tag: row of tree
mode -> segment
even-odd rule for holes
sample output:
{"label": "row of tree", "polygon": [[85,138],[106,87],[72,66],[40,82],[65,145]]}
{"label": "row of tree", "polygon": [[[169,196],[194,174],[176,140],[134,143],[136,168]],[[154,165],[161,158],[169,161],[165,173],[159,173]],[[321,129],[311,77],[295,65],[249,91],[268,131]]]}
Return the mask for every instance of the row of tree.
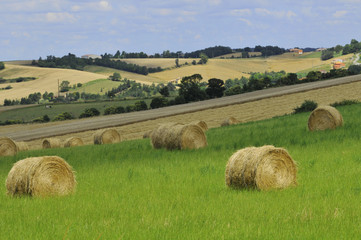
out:
{"label": "row of tree", "polygon": [[118,60],[112,60],[110,54],[106,54],[102,55],[102,58],[96,59],[88,59],[76,57],[76,55],[70,53],[60,58],[53,56],[47,56],[46,60],[40,57],[38,61],[33,60],[31,64],[39,67],[60,68],[66,68],[79,70],[83,70],[85,66],[90,65],[94,65],[112,68],[145,75],[149,73],[159,72],[163,70],[161,67],[153,68],[149,68],[145,66],[140,66],[136,64],[133,64]]}
{"label": "row of tree", "polygon": [[343,46],[341,45],[337,45],[334,47],[329,48],[323,51],[322,52],[321,59],[323,60],[327,60],[333,58],[335,53],[338,54],[342,52],[342,55],[346,55],[352,53],[356,53],[361,51],[361,42],[359,42],[355,39],[352,39],[350,43]]}

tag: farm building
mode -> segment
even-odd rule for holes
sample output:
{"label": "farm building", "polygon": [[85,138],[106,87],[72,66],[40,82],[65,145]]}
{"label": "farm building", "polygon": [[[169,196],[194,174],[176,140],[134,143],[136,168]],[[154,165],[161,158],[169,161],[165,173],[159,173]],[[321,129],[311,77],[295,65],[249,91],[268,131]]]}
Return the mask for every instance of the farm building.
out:
{"label": "farm building", "polygon": [[290,49],[290,52],[297,53],[301,55],[302,53],[303,55],[303,50],[302,49],[294,48],[295,49]]}
{"label": "farm building", "polygon": [[101,56],[93,54],[85,54],[87,55],[82,55],[81,58],[88,59],[92,58],[90,59],[96,59],[101,58]]}
{"label": "farm building", "polygon": [[341,62],[335,62],[333,65],[333,69],[337,69],[344,68],[346,66],[345,63]]}

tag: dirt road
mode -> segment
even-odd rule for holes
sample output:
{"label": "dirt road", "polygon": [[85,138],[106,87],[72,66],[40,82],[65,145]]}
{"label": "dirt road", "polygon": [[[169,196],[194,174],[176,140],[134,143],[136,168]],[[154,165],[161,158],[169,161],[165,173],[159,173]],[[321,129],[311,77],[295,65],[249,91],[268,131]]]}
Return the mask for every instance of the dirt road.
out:
{"label": "dirt road", "polygon": [[[361,100],[361,75],[330,80],[263,90],[239,95],[175,106],[139,112],[75,120],[64,122],[55,122],[44,124],[32,124],[0,127],[0,135],[9,137],[17,141],[27,141],[54,136],[62,136],[61,138],[77,135],[85,138],[89,145],[92,141],[92,130],[111,127],[115,127],[124,133],[126,139],[140,138],[143,132],[153,129],[156,124],[161,122],[172,121],[182,122],[186,123],[195,120],[205,120],[210,127],[214,127],[219,126],[219,122],[229,116],[233,116],[242,121],[258,120],[285,114],[292,112],[293,108],[300,104],[306,99],[311,99],[316,101],[320,104],[327,104],[345,99],[356,99]],[[38,144],[40,140],[35,140],[33,144]]]}

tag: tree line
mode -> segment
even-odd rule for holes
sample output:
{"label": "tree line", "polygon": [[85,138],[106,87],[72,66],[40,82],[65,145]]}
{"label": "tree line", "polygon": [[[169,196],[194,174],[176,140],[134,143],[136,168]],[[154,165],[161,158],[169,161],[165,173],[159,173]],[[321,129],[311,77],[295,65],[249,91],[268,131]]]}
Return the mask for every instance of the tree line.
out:
{"label": "tree line", "polygon": [[107,54],[102,55],[102,58],[98,59],[88,59],[76,57],[76,55],[70,53],[60,58],[53,56],[49,56],[45,59],[39,58],[37,61],[35,60],[32,61],[32,65],[41,67],[58,68],[64,68],[80,70],[84,70],[84,67],[88,65],[94,65],[112,68],[125,71],[132,72],[144,75],[151,73],[163,71],[162,67],[153,68],[149,68],[145,66],[140,66],[136,64],[127,63],[123,61],[111,59],[111,55]]}

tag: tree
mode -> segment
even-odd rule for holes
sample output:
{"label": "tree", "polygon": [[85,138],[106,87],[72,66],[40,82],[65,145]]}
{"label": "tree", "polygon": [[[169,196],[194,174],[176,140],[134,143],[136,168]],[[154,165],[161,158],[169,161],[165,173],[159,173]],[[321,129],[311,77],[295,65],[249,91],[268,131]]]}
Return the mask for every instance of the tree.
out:
{"label": "tree", "polygon": [[223,95],[224,90],[225,92],[224,82],[223,80],[215,78],[213,78],[208,80],[208,87],[206,88],[206,92],[209,97],[211,98],[222,97]]}
{"label": "tree", "polygon": [[168,97],[169,95],[169,90],[167,86],[165,86],[159,90],[159,93],[164,97]]}
{"label": "tree", "polygon": [[2,62],[0,62],[0,70],[3,70],[5,68],[5,64]]}
{"label": "tree", "polygon": [[121,80],[121,76],[118,72],[114,72],[113,75],[109,76],[109,78],[113,81],[120,81]]}
{"label": "tree", "polygon": [[176,58],[175,61],[176,67],[180,67],[179,62],[179,58]]}
{"label": "tree", "polygon": [[142,100],[140,101],[135,102],[135,106],[133,107],[135,107],[135,111],[140,111],[149,109],[148,108],[147,103],[146,105],[145,101]]}
{"label": "tree", "polygon": [[352,75],[360,74],[361,72],[361,65],[351,65],[348,69],[349,74]]}
{"label": "tree", "polygon": [[342,51],[343,47],[343,46],[340,45],[336,45],[334,49],[336,53],[338,53]]}
{"label": "tree", "polygon": [[201,58],[199,62],[201,64],[206,64],[208,60],[208,56],[206,54],[202,53],[201,52],[200,57]]}
{"label": "tree", "polygon": [[86,108],[84,112],[80,114],[79,118],[85,118],[89,117],[98,116],[100,115],[100,112],[95,108]]}
{"label": "tree", "polygon": [[330,59],[334,57],[333,52],[334,51],[328,50],[324,50],[326,51],[322,51],[321,58],[321,60],[325,61],[326,60]]}
{"label": "tree", "polygon": [[194,101],[203,100],[206,98],[206,94],[200,87],[200,81],[204,78],[199,74],[193,74],[195,75],[183,77],[180,84],[179,85],[179,96],[181,96],[184,98],[185,102],[190,102]]}
{"label": "tree", "polygon": [[69,91],[70,87],[69,84],[71,83],[68,81],[62,81],[60,84],[60,92],[65,92]]}
{"label": "tree", "polygon": [[114,58],[120,58],[121,56],[121,54],[119,50],[118,50],[114,56]]}
{"label": "tree", "polygon": [[166,98],[162,97],[155,97],[157,98],[153,98],[150,104],[150,107],[153,109],[159,108],[167,106],[168,101],[167,100]]}

